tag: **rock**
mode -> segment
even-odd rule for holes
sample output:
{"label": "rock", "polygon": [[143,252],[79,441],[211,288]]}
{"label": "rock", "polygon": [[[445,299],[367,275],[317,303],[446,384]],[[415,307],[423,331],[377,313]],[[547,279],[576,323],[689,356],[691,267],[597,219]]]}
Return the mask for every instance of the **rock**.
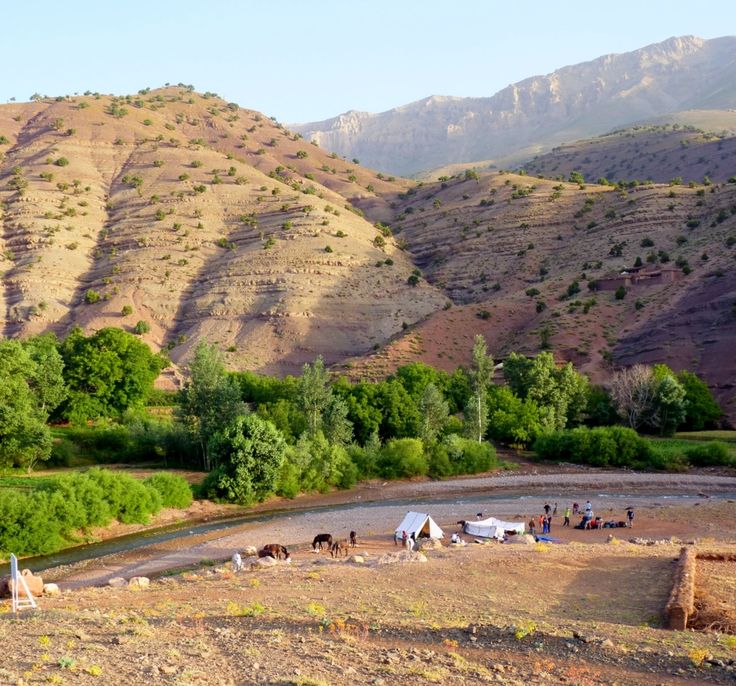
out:
{"label": "rock", "polygon": [[48,583],[43,585],[43,594],[49,596],[61,596],[61,591],[57,584],[52,583]]}
{"label": "rock", "polygon": [[423,563],[429,562],[428,561],[428,559],[423,553],[419,552],[413,555],[412,561]]}
{"label": "rock", "polygon": [[510,536],[506,542],[507,544],[511,544],[534,545],[536,542],[534,537],[529,534],[521,534],[523,535]]}
{"label": "rock", "polygon": [[262,567],[260,568],[267,567],[271,567],[277,565],[277,560],[269,556],[269,557],[258,558],[255,564],[255,568]]}
{"label": "rock", "polygon": [[114,577],[108,580],[108,585],[111,587],[122,587],[127,585],[127,581],[122,577]]}
{"label": "rock", "polygon": [[246,546],[243,551],[242,555],[245,557],[249,557],[251,556],[256,557],[258,552],[256,547],[254,546]]}
{"label": "rock", "polygon": [[348,562],[351,562],[357,564],[363,564],[365,563],[365,559],[363,556],[359,555],[353,555],[348,558]]}
{"label": "rock", "polygon": [[605,639],[600,643],[601,647],[608,649],[610,649],[614,648],[614,643],[609,639]]}
{"label": "rock", "polygon": [[132,590],[141,590],[149,588],[150,584],[150,580],[146,577],[140,576],[132,577],[128,583],[128,587]]}
{"label": "rock", "polygon": [[438,539],[428,538],[430,539],[421,539],[421,549],[425,549],[429,550],[434,549],[441,549],[443,546],[442,542]]}

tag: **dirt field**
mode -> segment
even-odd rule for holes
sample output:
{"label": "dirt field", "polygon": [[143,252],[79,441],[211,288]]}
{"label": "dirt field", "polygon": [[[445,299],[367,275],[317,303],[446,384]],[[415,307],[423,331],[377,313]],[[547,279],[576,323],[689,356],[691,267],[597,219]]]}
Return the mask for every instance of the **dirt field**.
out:
{"label": "dirt field", "polygon": [[727,632],[731,634],[736,634],[736,561],[712,560],[698,559],[697,563],[696,584],[696,614],[689,625],[699,629]]}
{"label": "dirt field", "polygon": [[371,541],[356,548],[364,563],[331,560],[325,553],[297,555],[292,563],[233,574],[228,567],[205,566],[191,572],[154,581],[148,590],[96,588],[65,592],[61,598],[42,599],[42,609],[15,620],[8,614],[0,616],[0,633],[7,658],[0,658],[0,684],[90,684],[94,683],[187,685],[296,684],[301,686],[331,684],[580,684],[678,684],[733,683],[736,653],[733,640],[719,635],[668,631],[660,628],[678,547],[674,545],[588,544],[518,546],[489,544],[426,551],[426,561],[409,561],[386,541]]}

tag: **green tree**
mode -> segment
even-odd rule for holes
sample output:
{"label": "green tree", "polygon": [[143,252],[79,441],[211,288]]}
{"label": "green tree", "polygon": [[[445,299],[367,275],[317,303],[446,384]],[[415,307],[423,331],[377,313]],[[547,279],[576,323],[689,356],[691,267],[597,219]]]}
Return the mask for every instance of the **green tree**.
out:
{"label": "green tree", "polygon": [[325,437],[330,444],[344,446],[348,445],[352,441],[353,435],[353,431],[352,424],[348,418],[349,411],[346,402],[338,396],[332,395],[324,411],[322,421],[323,432]]}
{"label": "green tree", "polygon": [[55,410],[66,397],[67,393],[63,374],[64,364],[58,349],[59,341],[53,333],[46,333],[23,341],[23,346],[35,364],[35,369],[29,383],[37,399],[39,409],[48,415]]}
{"label": "green tree", "polygon": [[223,430],[211,437],[209,450],[215,467],[202,486],[209,496],[241,504],[248,504],[263,500],[275,490],[283,461],[286,445],[280,433],[269,423],[252,414],[236,416]]}
{"label": "green tree", "polygon": [[696,431],[715,427],[723,412],[705,383],[694,373],[687,371],[682,371],[677,374],[677,378],[685,391],[685,408],[684,429]]}
{"label": "green tree", "polygon": [[419,409],[421,416],[420,437],[426,446],[435,442],[442,431],[448,418],[449,412],[448,403],[434,384],[430,382],[425,387],[419,405]]}
{"label": "green tree", "polygon": [[193,439],[199,446],[203,466],[207,471],[213,467],[208,445],[214,435],[245,412],[245,407],[241,401],[239,388],[235,380],[227,374],[217,347],[200,341],[189,367],[190,379],[180,393],[179,417],[187,427]]}
{"label": "green tree", "polygon": [[487,354],[487,348],[485,338],[481,335],[475,335],[472,355],[472,364],[469,372],[472,394],[465,408],[465,416],[470,436],[479,443],[481,443],[487,428],[487,400],[488,390],[491,383],[494,366],[492,357]]}
{"label": "green tree", "polygon": [[298,394],[299,402],[307,420],[308,431],[311,436],[315,435],[322,425],[323,415],[331,399],[331,390],[329,386],[329,376],[325,368],[323,358],[319,355],[313,364],[306,363],[303,367],[303,371],[300,380]]}
{"label": "green tree", "polygon": [[26,467],[29,472],[38,461],[48,459],[52,445],[50,432],[46,424],[48,414],[42,407],[42,395],[33,390],[38,378],[38,367],[27,350],[18,341],[4,340],[0,342],[0,467]]}
{"label": "green tree", "polygon": [[522,399],[517,396],[507,386],[494,386],[491,391],[489,399],[489,433],[492,438],[510,445],[524,447],[530,445],[543,432],[544,426],[541,410],[535,400],[528,398]]}
{"label": "green tree", "polygon": [[579,374],[570,362],[558,369],[552,354],[548,352],[542,352],[532,359],[516,353],[511,353],[504,362],[504,375],[513,393],[520,398],[533,400],[538,406],[543,426],[548,429],[561,429],[568,425],[574,425],[582,421],[587,404],[588,384],[587,377]]}
{"label": "green tree", "polygon": [[69,394],[58,410],[59,415],[78,423],[91,418],[120,416],[128,408],[142,405],[159,373],[169,363],[162,355],[152,353],[149,347],[134,336],[117,328],[104,328],[86,338],[80,328],[75,328],[59,347],[64,364],[64,376]]}
{"label": "green tree", "polygon": [[653,367],[653,376],[655,383],[655,389],[651,412],[647,420],[648,424],[662,435],[672,435],[680,424],[684,421],[686,414],[686,394],[685,390],[676,377],[674,373],[667,365],[659,364]]}

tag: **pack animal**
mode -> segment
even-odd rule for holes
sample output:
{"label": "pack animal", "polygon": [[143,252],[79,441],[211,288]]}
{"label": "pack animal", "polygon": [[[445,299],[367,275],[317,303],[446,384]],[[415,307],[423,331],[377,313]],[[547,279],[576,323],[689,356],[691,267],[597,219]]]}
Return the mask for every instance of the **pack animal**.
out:
{"label": "pack animal", "polygon": [[312,543],[312,549],[316,551],[317,549],[322,550],[324,543],[329,551],[331,548],[333,543],[333,539],[332,534],[322,533],[315,536]]}
{"label": "pack animal", "polygon": [[258,558],[271,557],[278,560],[283,559],[287,560],[291,558],[286,547],[280,544],[268,544],[258,551]]}
{"label": "pack animal", "polygon": [[331,548],[331,557],[339,557],[341,553],[343,556],[347,557],[348,554],[349,542],[347,539],[339,539],[334,541]]}

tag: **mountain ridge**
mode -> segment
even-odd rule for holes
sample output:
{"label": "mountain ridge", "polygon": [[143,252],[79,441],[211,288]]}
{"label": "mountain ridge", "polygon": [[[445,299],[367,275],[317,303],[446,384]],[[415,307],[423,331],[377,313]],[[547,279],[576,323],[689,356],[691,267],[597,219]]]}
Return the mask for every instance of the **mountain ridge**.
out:
{"label": "mountain ridge", "polygon": [[692,36],[674,37],[631,52],[605,55],[576,65],[568,65],[548,74],[532,76],[506,87],[489,97],[432,96],[377,114],[352,111],[320,122],[292,125],[293,130],[348,158],[359,158],[371,167],[407,176],[452,163],[464,163],[501,158],[521,149],[530,148],[541,151],[560,143],[602,133],[621,126],[682,110],[736,107],[736,38],[730,36],[707,40]]}

